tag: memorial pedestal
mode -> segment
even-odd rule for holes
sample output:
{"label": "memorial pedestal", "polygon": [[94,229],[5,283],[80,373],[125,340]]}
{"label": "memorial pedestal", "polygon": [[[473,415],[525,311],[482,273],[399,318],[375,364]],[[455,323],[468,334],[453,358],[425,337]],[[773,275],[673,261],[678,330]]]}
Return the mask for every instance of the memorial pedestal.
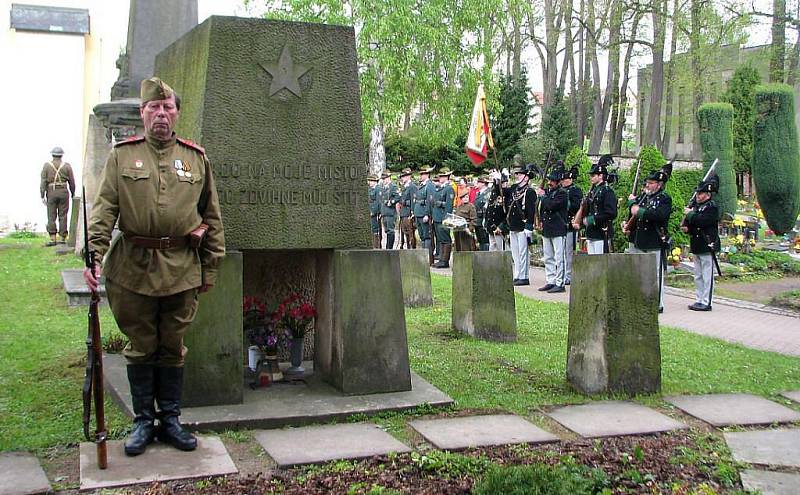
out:
{"label": "memorial pedestal", "polygon": [[452,326],[456,330],[484,340],[507,342],[516,340],[517,329],[514,293],[510,268],[510,252],[461,251],[453,253]]}
{"label": "memorial pedestal", "polygon": [[425,249],[414,249],[410,250],[398,250],[399,256],[402,281],[403,300],[405,305],[410,307],[421,306],[433,306],[433,300],[430,271],[428,261],[428,251]]}
{"label": "memorial pedestal", "polygon": [[568,341],[567,377],[571,385],[583,393],[622,393],[630,395],[659,392],[661,382],[661,360],[658,321],[658,283],[654,253],[635,254],[582,255],[574,257],[570,301]]}

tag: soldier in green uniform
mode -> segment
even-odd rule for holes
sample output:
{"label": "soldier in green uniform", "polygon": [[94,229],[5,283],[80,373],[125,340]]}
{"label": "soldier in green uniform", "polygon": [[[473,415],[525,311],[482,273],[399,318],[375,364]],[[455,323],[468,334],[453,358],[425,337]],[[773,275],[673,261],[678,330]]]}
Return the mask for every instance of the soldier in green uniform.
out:
{"label": "soldier in green uniform", "polygon": [[695,197],[689,206],[684,209],[685,218],[681,230],[690,235],[690,249],[694,258],[694,278],[696,286],[696,302],[688,307],[691,311],[711,311],[714,280],[714,267],[716,255],[720,248],[720,240],[718,232],[720,212],[711,196],[719,190],[719,177],[714,175],[708,179],[700,182],[695,191]]}
{"label": "soldier in green uniform", "polygon": [[436,231],[436,237],[440,247],[439,252],[439,261],[433,266],[437,268],[445,268],[449,267],[449,261],[452,243],[449,230],[441,225],[447,215],[453,213],[453,201],[455,194],[450,182],[451,171],[447,168],[443,168],[438,175],[439,182],[434,197],[433,212],[433,217],[434,227]]}
{"label": "soldier in green uniform", "polygon": [[479,251],[489,251],[489,235],[485,224],[489,194],[489,190],[487,186],[490,182],[489,177],[483,176],[477,180],[477,193],[475,197],[474,205],[476,210],[476,221],[475,232]]}
{"label": "soldier in green uniform", "polygon": [[[410,168],[404,168],[400,174],[400,178],[402,182],[402,186],[400,216],[400,227],[406,243],[405,248],[416,249],[417,245],[416,241],[415,230],[414,202],[417,191],[417,187],[412,180],[412,172]],[[401,242],[401,248],[404,247]]]}
{"label": "soldier in green uniform", "polygon": [[454,214],[466,220],[467,224],[466,230],[454,230],[455,244],[455,251],[475,251],[475,229],[477,221],[477,215],[475,205],[469,202],[469,189],[465,188],[461,192],[460,198],[461,202],[454,210]]}
{"label": "soldier in green uniform", "polygon": [[[47,228],[50,239],[46,246],[56,246],[56,233],[61,237],[60,243],[64,244],[68,235],[68,215],[70,198],[75,196],[75,182],[73,172],[70,164],[62,161],[63,151],[61,147],[54,147],[51,152],[52,160],[45,163],[41,171],[40,194],[43,203],[47,208],[48,221]],[[58,228],[56,228],[56,217],[58,221]]]}
{"label": "soldier in green uniform", "polygon": [[381,235],[380,216],[380,201],[379,197],[380,191],[380,186],[378,186],[378,178],[374,175],[369,175],[367,179],[369,187],[368,196],[370,216],[370,225],[373,238],[373,249],[380,249],[382,239]]}
{"label": "soldier in green uniform", "polygon": [[[108,157],[88,224],[90,248],[96,253],[96,270],[83,272],[87,285],[96,289],[101,270],[105,274],[107,296],[118,327],[130,340],[124,351],[135,417],[133,430],[125,444],[126,455],[139,455],[156,438],[181,450],[195,450],[198,441],[179,422],[185,349],[183,338],[197,311],[197,295],[214,286],[219,262],[225,254],[223,229],[217,193],[210,163],[202,147],[178,137],[173,132],[180,110],[180,99],[168,85],[155,77],[142,81],[140,111],[146,134],[118,143]],[[118,220],[121,234],[111,242],[111,232]]]}
{"label": "soldier in green uniform", "polygon": [[432,221],[432,212],[434,197],[437,188],[429,178],[433,168],[424,168],[420,170],[420,180],[414,200],[414,206],[413,210],[416,221],[417,229],[422,247],[428,250],[429,254],[429,264],[433,265],[433,258]]}
{"label": "soldier in green uniform", "polygon": [[393,249],[395,238],[395,227],[397,215],[400,208],[401,195],[398,188],[392,181],[391,177],[388,173],[384,172],[381,177],[383,181],[380,192],[381,221],[386,235],[386,240],[385,249]]}

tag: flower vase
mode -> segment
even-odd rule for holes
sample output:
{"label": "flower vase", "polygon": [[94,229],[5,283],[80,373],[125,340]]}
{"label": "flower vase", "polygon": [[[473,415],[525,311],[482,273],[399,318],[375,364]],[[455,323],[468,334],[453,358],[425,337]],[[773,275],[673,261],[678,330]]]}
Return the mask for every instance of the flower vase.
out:
{"label": "flower vase", "polygon": [[304,337],[293,337],[291,340],[290,359],[291,367],[285,370],[284,374],[288,376],[295,376],[304,374],[305,370],[302,365]]}

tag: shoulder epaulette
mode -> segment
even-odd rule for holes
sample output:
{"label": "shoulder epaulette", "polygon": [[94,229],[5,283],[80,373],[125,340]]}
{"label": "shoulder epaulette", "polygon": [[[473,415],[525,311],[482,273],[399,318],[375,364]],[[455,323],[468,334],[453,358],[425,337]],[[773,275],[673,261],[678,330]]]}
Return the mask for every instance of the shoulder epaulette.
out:
{"label": "shoulder epaulette", "polygon": [[115,147],[123,146],[123,145],[141,142],[145,140],[145,136],[133,136],[115,144],[114,148]]}
{"label": "shoulder epaulette", "polygon": [[205,152],[204,148],[190,140],[185,139],[181,138],[176,138],[179,143],[185,146],[193,149],[201,153],[201,154],[205,154]]}

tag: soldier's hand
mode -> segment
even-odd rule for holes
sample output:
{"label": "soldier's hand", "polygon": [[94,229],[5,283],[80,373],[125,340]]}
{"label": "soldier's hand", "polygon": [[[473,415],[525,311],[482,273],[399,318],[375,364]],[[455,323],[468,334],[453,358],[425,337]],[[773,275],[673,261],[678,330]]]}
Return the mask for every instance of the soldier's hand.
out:
{"label": "soldier's hand", "polygon": [[681,226],[680,229],[682,232],[687,233],[689,229],[688,226]]}
{"label": "soldier's hand", "polygon": [[580,230],[580,226],[577,222],[573,222],[572,224],[572,228],[577,231],[578,230]]}
{"label": "soldier's hand", "polygon": [[428,223],[429,219],[430,218],[426,215],[425,215],[422,220],[423,223]]}
{"label": "soldier's hand", "polygon": [[632,216],[636,216],[640,208],[639,205],[633,205],[631,208],[631,214]]}
{"label": "soldier's hand", "polygon": [[686,207],[685,207],[683,212],[684,212],[685,215],[690,213],[692,210],[692,208]]}
{"label": "soldier's hand", "polygon": [[198,289],[198,293],[205,293],[209,291],[213,286],[213,284],[202,284]]}
{"label": "soldier's hand", "polygon": [[101,267],[99,263],[95,263],[94,269],[94,273],[88,268],[85,269],[83,274],[85,282],[91,291],[97,291],[100,284],[99,281],[102,275],[102,271]]}
{"label": "soldier's hand", "polygon": [[47,200],[46,198],[42,198],[42,204],[46,206],[47,204]]}
{"label": "soldier's hand", "polygon": [[628,197],[629,200],[634,200],[636,199],[636,195],[632,194],[631,193]]}

